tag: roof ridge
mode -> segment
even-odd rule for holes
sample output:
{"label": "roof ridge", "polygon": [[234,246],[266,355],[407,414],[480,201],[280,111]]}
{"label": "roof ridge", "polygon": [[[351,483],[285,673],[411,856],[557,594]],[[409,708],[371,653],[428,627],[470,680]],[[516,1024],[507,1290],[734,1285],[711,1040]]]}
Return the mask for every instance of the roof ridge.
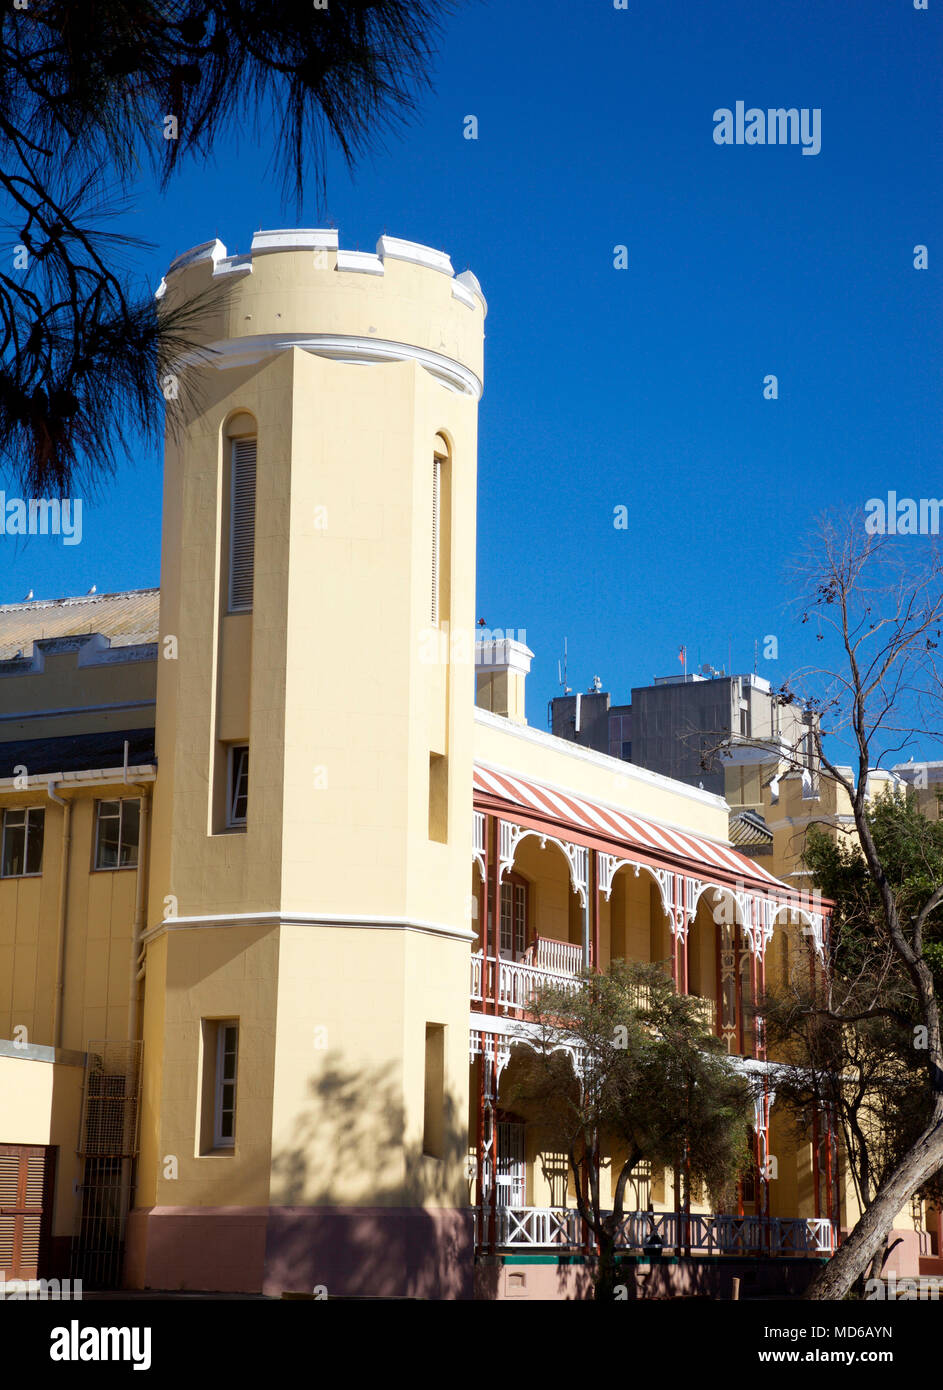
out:
{"label": "roof ridge", "polygon": [[146,588],[95,594],[66,596],[50,599],[37,599],[9,604],[0,604],[0,613],[9,612],[38,610],[53,607],[65,607],[73,605],[97,603],[107,599],[128,598],[151,594],[160,594],[160,585]]}

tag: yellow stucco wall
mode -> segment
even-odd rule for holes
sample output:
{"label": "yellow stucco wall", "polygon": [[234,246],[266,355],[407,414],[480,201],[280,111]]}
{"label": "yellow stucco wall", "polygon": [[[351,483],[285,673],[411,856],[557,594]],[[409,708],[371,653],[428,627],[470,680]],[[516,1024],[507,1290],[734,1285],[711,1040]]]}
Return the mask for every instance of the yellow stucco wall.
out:
{"label": "yellow stucco wall", "polygon": [[[57,1045],[84,1051],[90,1038],[126,1038],[128,1022],[130,956],[137,876],[137,869],[97,870],[93,867],[96,803],[100,799],[141,795],[133,786],[104,782],[91,789],[65,791],[72,803],[61,1039]],[[63,811],[38,788],[0,798],[3,807],[44,806],[45,812],[42,876],[0,879],[0,1037],[13,1038],[16,1026],[26,1027],[29,1042],[52,1047],[57,950]]]}

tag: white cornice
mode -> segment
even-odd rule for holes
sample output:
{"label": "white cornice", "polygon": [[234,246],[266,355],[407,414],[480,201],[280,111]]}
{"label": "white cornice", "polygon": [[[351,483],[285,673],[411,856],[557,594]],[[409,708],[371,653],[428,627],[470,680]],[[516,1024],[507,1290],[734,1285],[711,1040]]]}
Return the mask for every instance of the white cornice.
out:
{"label": "white cornice", "polygon": [[354,364],[379,364],[397,361],[415,361],[449,389],[479,400],[483,389],[481,380],[464,365],[449,357],[411,344],[351,335],[315,334],[265,334],[218,341],[194,353],[184,355],[178,361],[182,366],[192,362],[222,370],[254,365],[271,355],[297,348],[338,362]]}
{"label": "white cornice", "polygon": [[355,251],[337,250],[336,271],[381,275],[385,274],[383,260],[375,254]]}
{"label": "white cornice", "polygon": [[465,270],[456,277],[456,283],[479,300],[485,317],[487,316],[488,306],[480,284],[477,278],[471,270]]}
{"label": "white cornice", "polygon": [[379,238],[376,249],[377,257],[381,259],[396,259],[411,262],[441,272],[453,278],[454,272],[450,258],[447,254],[421,244],[384,235]]}
{"label": "white cornice", "polygon": [[274,926],[289,925],[417,932],[470,943],[477,938],[472,930],[430,921],[380,916],[372,917],[349,915],[264,911],[253,913],[236,913],[164,918],[162,922],[142,933],[142,940],[150,941],[169,931],[223,928],[235,926]]}
{"label": "white cornice", "polygon": [[255,233],[252,240],[250,254],[254,256],[261,253],[288,251],[299,251],[338,250],[338,233],[336,229],[277,229]]}

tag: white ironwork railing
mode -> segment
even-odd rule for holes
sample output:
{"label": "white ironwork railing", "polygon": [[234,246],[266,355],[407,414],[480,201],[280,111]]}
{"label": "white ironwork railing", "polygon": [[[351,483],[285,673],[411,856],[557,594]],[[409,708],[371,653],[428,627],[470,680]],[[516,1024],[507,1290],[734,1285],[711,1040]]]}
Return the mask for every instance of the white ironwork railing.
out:
{"label": "white ironwork railing", "polygon": [[[499,963],[498,1004],[506,1009],[525,1010],[538,990],[552,986],[575,992],[578,988],[578,970],[582,967],[574,961],[581,961],[581,948],[570,944],[538,938],[538,942],[554,948],[566,948],[546,953],[542,959],[560,962],[562,968],[553,968],[524,960],[517,962],[502,959]],[[481,951],[472,954],[470,964],[470,996],[472,1003],[494,998],[494,977],[495,961],[493,957],[487,958],[486,969]],[[713,1031],[716,1005],[713,999],[687,996],[693,1000],[706,1028]],[[638,984],[635,990],[635,1003],[638,1008],[648,1008],[651,1002],[649,986]],[[483,976],[486,976],[486,990],[483,994]]]}
{"label": "white ironwork railing", "polygon": [[[578,981],[573,975],[539,968],[520,962],[500,960],[498,964],[498,1005],[505,1009],[525,1010],[534,996],[543,988],[553,986],[572,991],[578,989]],[[470,995],[473,1003],[494,998],[494,974],[496,961],[491,957],[483,961],[482,952],[471,955]]]}
{"label": "white ironwork railing", "polygon": [[560,974],[577,975],[582,968],[583,958],[581,945],[538,936],[525,953],[524,963],[541,969]]}
{"label": "white ironwork railing", "polygon": [[[617,1249],[641,1251],[689,1251],[693,1254],[820,1256],[833,1254],[837,1244],[834,1224],[826,1218],[766,1218],[751,1216],[633,1212],[624,1216],[616,1241]],[[494,1243],[496,1247],[580,1247],[583,1240],[582,1222],[576,1209],[519,1207],[498,1207],[495,1211]],[[476,1210],[476,1240],[490,1243],[491,1210],[486,1206]]]}

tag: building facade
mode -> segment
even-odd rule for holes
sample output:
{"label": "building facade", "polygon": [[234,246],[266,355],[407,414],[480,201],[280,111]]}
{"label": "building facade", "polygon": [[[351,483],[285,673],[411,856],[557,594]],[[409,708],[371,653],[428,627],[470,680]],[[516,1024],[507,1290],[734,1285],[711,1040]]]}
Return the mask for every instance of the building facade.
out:
{"label": "building facade", "polygon": [[[681,1195],[672,1172],[649,1172],[637,1182],[621,1243],[631,1263],[653,1225],[677,1259],[670,1280],[723,1295],[733,1268],[775,1288],[801,1282],[855,1218],[827,1114],[798,1142],[775,1108],[775,1071],[751,1008],[769,975],[821,961],[828,909],[732,845],[723,797],[526,726],[523,690],[532,652],[510,636],[474,648],[476,436],[486,305],[476,278],[433,249],[383,236],[374,255],[340,250],[333,231],[258,232],[244,257],[208,242],[174,261],[158,293],[172,302],[203,295],[199,339],[172,375],[165,463],[161,590],[12,605],[0,611],[0,1167],[0,1268],[14,1275],[61,1272],[137,1288],[431,1297],[582,1297],[594,1257],[561,1156],[545,1152],[507,1100],[533,989],[619,957],[660,962],[756,1083],[755,1164],[726,1212]],[[896,1268],[905,1273],[939,1254],[937,1230],[903,1213]]]}

